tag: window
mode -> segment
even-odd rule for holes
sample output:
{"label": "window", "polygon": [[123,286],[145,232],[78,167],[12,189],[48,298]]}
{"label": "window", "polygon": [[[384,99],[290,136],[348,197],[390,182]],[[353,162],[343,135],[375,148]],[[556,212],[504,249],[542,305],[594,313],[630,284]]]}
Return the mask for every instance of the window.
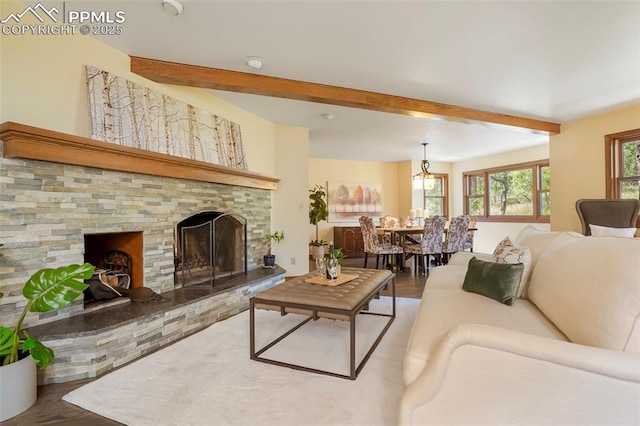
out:
{"label": "window", "polygon": [[[640,199],[640,129],[632,130],[605,136],[606,156],[606,198]],[[640,218],[637,224],[640,227]]]}
{"label": "window", "polygon": [[539,196],[539,202],[540,214],[543,216],[550,216],[551,211],[550,200],[550,184],[551,180],[550,171],[550,167],[547,165],[540,165],[539,168],[539,188],[538,192]]}
{"label": "window", "polygon": [[548,160],[512,165],[463,173],[465,204],[464,202],[464,213],[488,221],[549,222],[551,208],[550,203],[550,186],[551,182],[550,169]]}
{"label": "window", "polygon": [[448,216],[448,199],[447,195],[448,193],[447,174],[438,174],[436,173],[432,179],[426,179],[423,190],[424,202],[424,212],[430,216],[437,215]]}
{"label": "window", "polygon": [[605,143],[607,147],[607,198],[615,198],[640,199],[640,129],[636,129],[631,131],[605,136]]}
{"label": "window", "polygon": [[485,216],[485,204],[484,199],[485,189],[485,179],[483,174],[478,175],[469,175],[468,180],[468,211],[464,212],[473,216]]}

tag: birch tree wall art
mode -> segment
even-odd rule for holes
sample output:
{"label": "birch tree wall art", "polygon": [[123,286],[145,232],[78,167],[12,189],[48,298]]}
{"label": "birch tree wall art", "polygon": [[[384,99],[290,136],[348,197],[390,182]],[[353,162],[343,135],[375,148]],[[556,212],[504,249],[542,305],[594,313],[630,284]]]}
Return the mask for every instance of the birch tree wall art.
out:
{"label": "birch tree wall art", "polygon": [[92,138],[121,145],[247,170],[247,164],[239,125],[224,118],[215,115],[173,98],[92,66],[86,66],[92,133]]}

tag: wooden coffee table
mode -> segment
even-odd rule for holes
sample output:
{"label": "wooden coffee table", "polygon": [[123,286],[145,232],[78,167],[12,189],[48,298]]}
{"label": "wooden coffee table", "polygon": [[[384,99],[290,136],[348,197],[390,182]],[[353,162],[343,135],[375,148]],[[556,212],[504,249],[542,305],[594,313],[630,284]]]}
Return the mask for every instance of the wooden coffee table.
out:
{"label": "wooden coffee table", "polygon": [[[355,380],[362,369],[380,342],[396,316],[396,300],[395,275],[387,270],[381,270],[357,268],[343,268],[341,273],[357,275],[353,280],[338,286],[327,286],[307,283],[304,281],[318,274],[309,274],[287,281],[263,292],[250,299],[250,359],[300,370]],[[349,375],[311,368],[261,357],[262,354],[308,322],[322,318],[344,320],[350,323]],[[277,311],[282,315],[293,313],[309,316],[285,333],[257,351],[255,347],[255,309],[263,309]],[[390,318],[360,363],[356,367],[356,317],[360,315],[376,315]],[[380,313],[368,312],[368,304],[388,285],[392,285],[391,313]]]}

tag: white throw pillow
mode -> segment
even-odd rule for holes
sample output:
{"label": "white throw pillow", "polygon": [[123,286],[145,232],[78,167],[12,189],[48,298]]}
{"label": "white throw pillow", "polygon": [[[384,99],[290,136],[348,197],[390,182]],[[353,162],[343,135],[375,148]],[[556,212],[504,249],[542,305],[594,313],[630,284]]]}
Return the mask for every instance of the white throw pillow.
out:
{"label": "white throw pillow", "polygon": [[541,228],[531,224],[529,224],[520,230],[520,231],[513,241],[517,244],[522,245],[522,242],[532,235],[536,235],[548,233],[548,231],[546,231]]}
{"label": "white throw pillow", "polygon": [[596,237],[611,236],[634,237],[636,232],[637,232],[637,228],[615,228],[596,225],[590,224],[591,235]]}
{"label": "white throw pillow", "polygon": [[520,284],[517,293],[517,297],[520,298],[525,292],[532,266],[532,257],[531,252],[528,247],[520,246],[516,244],[507,236],[498,244],[493,254],[495,263],[499,263],[508,264],[523,263],[524,268]]}
{"label": "white throw pillow", "polygon": [[542,231],[531,224],[523,229],[514,241],[517,245],[529,248],[531,252],[531,267],[528,281],[523,281],[521,286],[522,288],[522,298],[528,298],[527,293],[530,279],[536,268],[537,261],[540,256],[550,245],[555,244],[568,239],[585,238],[582,234],[574,232]]}
{"label": "white throw pillow", "polygon": [[[640,239],[631,238],[605,237],[570,238],[552,244],[540,257],[533,273],[528,291],[529,298],[551,322],[574,343],[636,353],[640,353],[640,264]],[[593,263],[595,258],[600,263]]]}

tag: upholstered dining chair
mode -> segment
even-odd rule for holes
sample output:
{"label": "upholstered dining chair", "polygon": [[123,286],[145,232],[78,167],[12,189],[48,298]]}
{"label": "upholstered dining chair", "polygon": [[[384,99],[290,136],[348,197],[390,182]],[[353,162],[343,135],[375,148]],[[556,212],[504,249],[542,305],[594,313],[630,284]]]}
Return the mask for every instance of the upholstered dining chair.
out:
{"label": "upholstered dining chair", "polygon": [[640,200],[634,199],[578,199],[575,206],[582,225],[582,233],[586,236],[591,235],[591,230],[589,225],[596,225],[614,228],[634,228],[640,211]]}
{"label": "upholstered dining chair", "polygon": [[[473,252],[473,248],[475,231],[471,230],[467,230],[467,236],[465,244],[465,250],[468,250],[467,249],[471,252]],[[468,228],[470,229],[476,227],[476,217],[471,217],[470,220]]]}
{"label": "upholstered dining chair", "polygon": [[466,242],[470,220],[470,216],[466,215],[462,215],[452,218],[450,223],[443,246],[443,263],[447,263],[452,254],[460,251],[464,251]]}
{"label": "upholstered dining chair", "polygon": [[429,256],[434,254],[436,266],[440,263],[443,246],[444,230],[446,222],[446,217],[435,215],[427,218],[424,225],[421,244],[405,244],[404,249],[405,253],[409,253],[414,255],[414,272],[417,276],[419,269],[424,270],[427,276],[429,275]]}
{"label": "upholstered dining chair", "polygon": [[399,218],[394,216],[389,215],[385,215],[380,218],[380,223],[381,227],[386,228],[396,228],[400,226],[400,222]]}
{"label": "upholstered dining chair", "polygon": [[[382,228],[397,228],[401,226],[401,222],[398,217],[393,216],[389,215],[385,215],[380,218],[380,224]],[[381,234],[380,238],[383,244],[391,244],[392,240],[391,233],[386,232]]]}
{"label": "upholstered dining chair", "polygon": [[397,264],[400,265],[401,260],[401,256],[404,252],[401,246],[383,243],[379,241],[372,218],[368,216],[361,216],[359,220],[362,233],[365,253],[364,266],[366,268],[369,254],[376,254],[376,269],[380,268],[379,267],[380,254],[383,256],[383,265],[386,265],[389,261],[389,255],[397,255]]}

